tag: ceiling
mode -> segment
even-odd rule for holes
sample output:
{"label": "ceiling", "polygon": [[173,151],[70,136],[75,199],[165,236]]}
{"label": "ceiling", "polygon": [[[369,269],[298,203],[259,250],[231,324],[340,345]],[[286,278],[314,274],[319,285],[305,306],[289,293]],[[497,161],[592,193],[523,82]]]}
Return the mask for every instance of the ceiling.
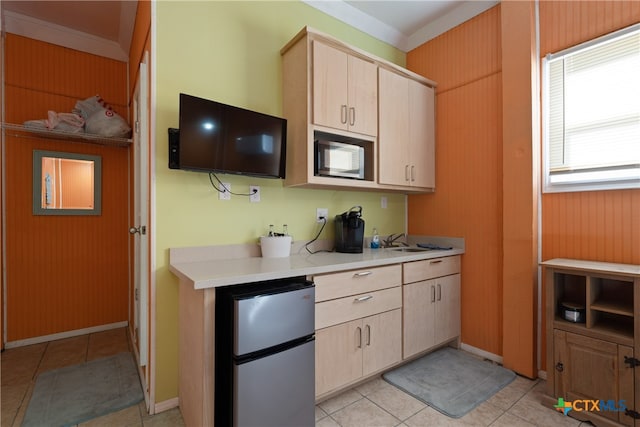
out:
{"label": "ceiling", "polygon": [[[2,13],[2,27],[9,32],[120,60],[127,61],[135,19],[137,0],[75,1],[54,1],[1,0]],[[498,3],[490,0],[411,0],[302,0],[307,4],[401,50],[406,52],[471,18]]]}
{"label": "ceiling", "polygon": [[309,5],[401,50],[407,52],[481,13],[497,4],[500,0],[472,0],[468,1],[458,0],[343,0],[301,0]]}

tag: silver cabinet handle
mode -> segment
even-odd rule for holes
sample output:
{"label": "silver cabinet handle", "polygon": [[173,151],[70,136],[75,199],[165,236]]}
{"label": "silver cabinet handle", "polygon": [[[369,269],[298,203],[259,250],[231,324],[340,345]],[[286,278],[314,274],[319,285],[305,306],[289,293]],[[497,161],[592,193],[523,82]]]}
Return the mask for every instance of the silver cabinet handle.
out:
{"label": "silver cabinet handle", "polygon": [[437,264],[443,262],[443,260],[434,260],[430,261],[430,264]]}
{"label": "silver cabinet handle", "polygon": [[371,271],[362,271],[364,272],[360,272],[354,273],[353,277],[360,277],[367,276],[373,274],[373,272]]}
{"label": "silver cabinet handle", "polygon": [[347,106],[348,105],[345,104],[341,105],[341,123],[346,124],[348,120],[347,115]]}
{"label": "silver cabinet handle", "polygon": [[373,298],[373,296],[371,295],[367,295],[365,296],[359,297],[354,299],[355,302],[361,302],[369,300]]}
{"label": "silver cabinet handle", "polygon": [[355,124],[355,109],[354,107],[350,107],[349,110],[349,125],[352,126]]}
{"label": "silver cabinet handle", "polygon": [[431,285],[431,303],[434,303],[436,298],[435,293],[435,286]]}
{"label": "silver cabinet handle", "polygon": [[409,181],[409,165],[405,165],[405,181]]}
{"label": "silver cabinet handle", "polygon": [[437,301],[441,301],[441,286],[438,282],[437,287]]}
{"label": "silver cabinet handle", "polygon": [[367,325],[365,326],[366,330],[367,341],[366,345],[369,346],[370,346],[371,342],[371,329],[369,325]]}
{"label": "silver cabinet handle", "polygon": [[362,348],[362,329],[359,327],[356,328],[358,335],[358,343],[357,348]]}
{"label": "silver cabinet handle", "polygon": [[412,182],[415,181],[415,172],[414,174],[415,167],[413,164],[411,167],[411,172],[410,177],[411,175],[411,180]]}

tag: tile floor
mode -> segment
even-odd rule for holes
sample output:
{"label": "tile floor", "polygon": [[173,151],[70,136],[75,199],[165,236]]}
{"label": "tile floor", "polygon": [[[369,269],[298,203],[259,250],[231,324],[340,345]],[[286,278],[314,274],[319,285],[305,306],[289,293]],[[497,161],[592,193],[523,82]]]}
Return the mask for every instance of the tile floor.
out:
{"label": "tile floor", "polygon": [[546,386],[544,380],[531,380],[518,376],[515,380],[488,400],[460,419],[454,419],[446,416],[384,381],[379,377],[329,400],[319,403],[316,407],[316,427],[332,427],[397,426],[406,427],[461,426],[524,427],[538,426],[543,427],[590,426],[590,423],[583,423],[544,406],[540,402]]}
{"label": "tile floor", "polygon": [[[38,373],[104,357],[131,350],[126,328],[120,328],[107,331],[5,350],[1,355],[0,427],[19,427],[24,417],[35,383]],[[145,401],[141,403],[111,414],[82,423],[83,427],[124,427],[143,426],[164,427],[185,426],[178,408],[151,416],[146,413]]]}
{"label": "tile floor", "polygon": [[[582,426],[588,425],[539,404],[545,386],[544,381],[518,377],[510,384],[476,409],[460,419],[449,418],[389,384],[379,377],[316,405],[316,427],[367,427],[400,426],[405,427],[462,426],[522,427],[539,426],[543,427]],[[71,338],[6,350],[1,354],[1,426],[19,427],[24,416],[38,373],[130,350],[126,329],[122,328]],[[185,425],[178,408],[151,416],[147,414],[144,402],[129,408],[80,424],[83,427],[102,427],[157,426],[177,427]]]}

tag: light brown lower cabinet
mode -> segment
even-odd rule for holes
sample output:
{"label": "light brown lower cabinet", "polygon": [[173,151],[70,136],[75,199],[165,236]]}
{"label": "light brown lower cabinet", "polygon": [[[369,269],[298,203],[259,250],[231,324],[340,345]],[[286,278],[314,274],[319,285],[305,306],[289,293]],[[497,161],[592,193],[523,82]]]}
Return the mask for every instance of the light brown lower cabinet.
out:
{"label": "light brown lower cabinet", "polygon": [[403,333],[404,340],[403,345],[403,358],[407,358],[425,351],[433,347],[459,337],[461,328],[460,311],[460,300],[461,296],[460,283],[461,277],[459,273],[403,285],[403,308],[404,312]]}
{"label": "light brown lower cabinet", "polygon": [[316,331],[316,396],[320,396],[401,361],[402,341],[402,309],[396,309],[390,311],[324,328]]}

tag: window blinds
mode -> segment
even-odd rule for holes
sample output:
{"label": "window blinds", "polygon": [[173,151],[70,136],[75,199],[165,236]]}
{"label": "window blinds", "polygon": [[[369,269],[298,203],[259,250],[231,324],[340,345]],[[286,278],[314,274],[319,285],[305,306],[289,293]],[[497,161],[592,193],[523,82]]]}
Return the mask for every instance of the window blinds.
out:
{"label": "window blinds", "polygon": [[631,177],[640,177],[640,24],[622,31],[547,57],[547,126],[549,174],[553,176],[572,172],[609,171],[608,179],[627,179]]}

